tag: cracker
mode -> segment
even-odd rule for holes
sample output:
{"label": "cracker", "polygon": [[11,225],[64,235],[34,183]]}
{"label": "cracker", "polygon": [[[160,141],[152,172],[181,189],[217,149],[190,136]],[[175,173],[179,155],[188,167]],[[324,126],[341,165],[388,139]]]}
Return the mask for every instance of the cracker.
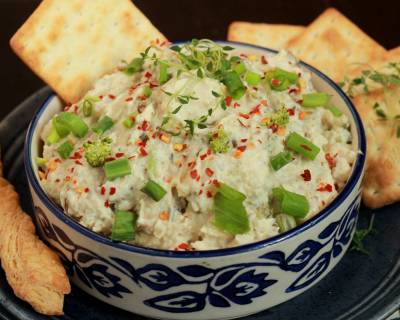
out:
{"label": "cracker", "polygon": [[280,49],[284,48],[286,44],[292,37],[297,36],[304,31],[305,27],[296,25],[276,24],[255,23],[236,21],[231,23],[228,29],[228,35],[227,37],[229,41],[234,41],[252,44],[274,49]]}
{"label": "cracker", "polygon": [[105,0],[44,0],[30,17],[12,38],[10,42],[11,46],[18,56],[41,78],[48,84],[67,102],[76,102],[92,87],[94,82],[103,75],[113,71],[122,60],[129,61],[136,56],[155,39],[164,39],[164,37],[139,10],[128,0],[109,1]]}
{"label": "cracker", "polygon": [[288,42],[287,47],[290,50],[298,57],[325,73],[335,81],[341,81],[350,65],[357,63],[367,63],[372,60],[382,57],[386,54],[386,50],[366,34],[347,18],[335,9],[329,8],[324,12],[306,28],[306,30],[297,37],[293,38]]}
{"label": "cracker", "polygon": [[378,116],[374,107],[378,104],[380,109],[385,112],[388,118],[392,118],[399,113],[400,107],[400,86],[390,88],[390,90],[379,90],[360,95],[354,98],[353,101],[363,121],[367,139],[367,149],[366,168],[363,192],[363,201],[368,207],[377,208],[400,200],[400,140],[397,136],[398,121],[392,120],[383,120]]}

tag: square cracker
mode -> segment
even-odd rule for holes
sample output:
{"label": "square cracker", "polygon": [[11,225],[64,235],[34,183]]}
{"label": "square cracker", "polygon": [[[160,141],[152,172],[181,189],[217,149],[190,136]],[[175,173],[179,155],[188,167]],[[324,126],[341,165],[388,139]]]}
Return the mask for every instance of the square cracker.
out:
{"label": "square cracker", "polygon": [[228,29],[228,35],[227,37],[229,41],[234,41],[247,43],[275,49],[280,49],[284,48],[289,40],[295,36],[298,36],[306,27],[294,25],[276,24],[254,23],[237,21],[231,23]]}
{"label": "square cracker", "polygon": [[130,0],[120,0],[116,1],[104,0],[44,0],[35,11],[13,37],[10,42],[11,46],[17,55],[40,77],[48,84],[67,102],[76,102],[90,89],[95,81],[105,74],[114,70],[122,60],[129,61],[140,53],[154,39],[166,39],[133,4]]}
{"label": "square cracker", "polygon": [[306,30],[297,37],[289,40],[287,46],[296,56],[319,69],[336,81],[341,81],[346,73],[347,68],[355,63],[365,63],[378,58],[386,54],[386,50],[343,15],[335,9],[329,8],[308,26]]}
{"label": "square cracker", "polygon": [[368,207],[377,208],[400,200],[400,138],[397,137],[398,120],[383,120],[378,117],[374,109],[374,105],[378,104],[383,111],[391,118],[398,114],[400,109],[400,86],[396,86],[386,90],[379,90],[355,97],[353,101],[363,121],[367,139],[367,148],[366,167],[363,192],[363,201]]}

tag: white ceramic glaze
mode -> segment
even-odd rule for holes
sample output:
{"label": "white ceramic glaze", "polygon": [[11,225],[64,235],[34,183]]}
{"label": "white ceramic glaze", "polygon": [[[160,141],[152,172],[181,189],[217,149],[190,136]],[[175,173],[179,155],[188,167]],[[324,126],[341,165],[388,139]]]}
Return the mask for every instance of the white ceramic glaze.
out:
{"label": "white ceramic glaze", "polygon": [[[350,117],[354,144],[359,152],[349,181],[338,197],[319,214],[302,225],[284,234],[256,243],[223,250],[196,252],[179,252],[142,248],[112,241],[85,228],[69,217],[51,200],[46,196],[38,181],[37,168],[34,161],[39,149],[39,133],[44,124],[57,112],[61,110],[62,104],[56,96],[50,96],[44,105],[39,108],[29,128],[25,148],[25,164],[36,215],[41,234],[60,254],[73,274],[72,281],[89,294],[105,302],[126,310],[149,317],[163,319],[225,319],[243,316],[266,309],[295,297],[314,285],[333,269],[343,256],[350,243],[356,226],[365,156],[365,135],[359,118],[350,101],[334,83],[315,69],[305,65],[312,73],[312,80],[316,89],[332,94],[333,103]],[[266,49],[234,43],[228,44],[246,52],[272,53]]]}

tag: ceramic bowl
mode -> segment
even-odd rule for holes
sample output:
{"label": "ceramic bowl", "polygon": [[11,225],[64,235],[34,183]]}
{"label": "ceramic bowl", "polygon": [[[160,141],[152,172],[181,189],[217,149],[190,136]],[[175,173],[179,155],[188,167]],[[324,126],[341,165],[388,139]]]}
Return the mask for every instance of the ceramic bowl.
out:
{"label": "ceramic bowl", "polygon": [[[302,65],[312,73],[312,81],[317,90],[330,93],[334,104],[349,117],[355,147],[358,152],[352,173],[345,187],[333,202],[310,220],[286,233],[258,242],[227,249],[197,252],[180,252],[145,248],[113,241],[87,229],[65,214],[61,208],[46,195],[39,182],[35,159],[39,150],[39,132],[52,116],[62,109],[62,102],[53,94],[36,112],[28,131],[25,146],[25,166],[35,209],[35,213],[41,236],[59,252],[64,261],[74,283],[89,294],[107,303],[126,310],[149,317],[163,319],[227,319],[255,313],[291,299],[312,287],[331,271],[344,255],[351,241],[356,225],[360,203],[361,180],[363,176],[366,147],[364,131],[360,119],[351,102],[336,84],[323,74],[307,64]],[[269,55],[277,53],[268,49],[236,43],[224,43],[244,52]]]}

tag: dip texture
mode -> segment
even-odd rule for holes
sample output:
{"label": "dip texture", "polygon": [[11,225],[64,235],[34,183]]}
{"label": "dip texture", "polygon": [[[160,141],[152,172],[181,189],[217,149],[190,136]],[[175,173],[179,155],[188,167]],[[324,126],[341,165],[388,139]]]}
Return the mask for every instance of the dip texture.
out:
{"label": "dip texture", "polygon": [[119,70],[98,80],[94,88],[79,102],[65,107],[64,112],[57,115],[42,129],[41,137],[44,142],[42,158],[38,158],[39,174],[44,190],[72,217],[87,228],[110,237],[146,247],[175,250],[209,250],[236,246],[265,239],[290,229],[315,215],[335,198],[349,177],[356,154],[352,144],[348,118],[329,103],[329,95],[316,92],[311,82],[309,72],[300,66],[295,57],[285,51],[272,55],[248,55],[214,43],[208,40],[194,40],[188,44],[171,47],[166,43],[152,45],[141,56],[129,63],[123,63]]}

